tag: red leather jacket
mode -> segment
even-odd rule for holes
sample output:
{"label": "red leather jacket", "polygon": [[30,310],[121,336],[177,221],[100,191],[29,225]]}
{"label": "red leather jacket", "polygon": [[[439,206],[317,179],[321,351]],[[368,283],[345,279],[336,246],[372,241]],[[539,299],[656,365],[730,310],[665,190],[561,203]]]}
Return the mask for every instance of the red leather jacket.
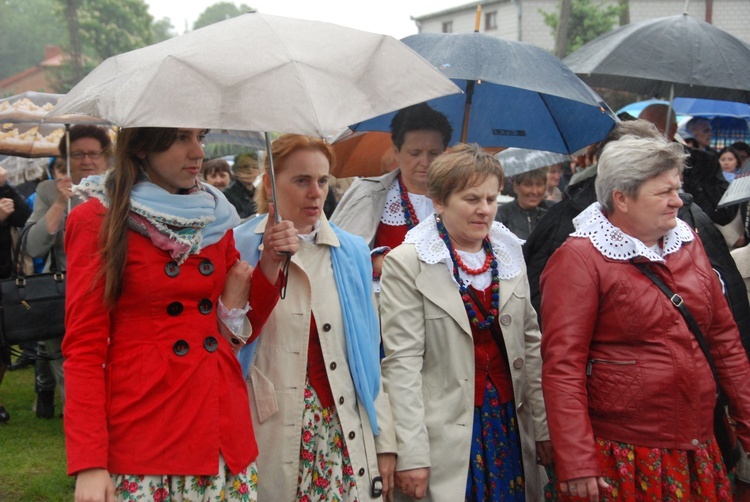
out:
{"label": "red leather jacket", "polygon": [[240,258],[230,231],[219,242],[209,245],[177,267],[167,252],[156,248],[149,239],[129,230],[122,295],[110,313],[103,306],[103,279],[95,280],[100,272],[99,233],[105,210],[99,201],[93,198],[74,209],[67,220],[65,245],[68,258],[66,310],[66,331],[63,346],[66,391],[65,427],[69,474],[88,468],[106,468],[113,474],[216,475],[220,453],[233,474],[243,470],[258,456],[251,419],[247,391],[238,361],[229,342],[219,334],[216,311],[218,298],[223,289],[228,268]]}
{"label": "red leather jacket", "polygon": [[[716,389],[710,368],[705,357],[680,313],[661,290],[630,262],[610,259],[602,255],[587,238],[571,237],[552,256],[541,277],[543,332],[542,341],[543,375],[542,379],[549,429],[555,452],[557,473],[560,481],[601,474],[594,436],[641,446],[690,450],[713,437],[712,420]],[[722,386],[729,396],[731,415],[738,420],[737,432],[746,448],[750,445],[750,366],[740,343],[738,331],[717,278],[697,237],[665,257],[666,264],[653,262],[648,265],[673,291],[680,294],[700,326],[710,346]]]}

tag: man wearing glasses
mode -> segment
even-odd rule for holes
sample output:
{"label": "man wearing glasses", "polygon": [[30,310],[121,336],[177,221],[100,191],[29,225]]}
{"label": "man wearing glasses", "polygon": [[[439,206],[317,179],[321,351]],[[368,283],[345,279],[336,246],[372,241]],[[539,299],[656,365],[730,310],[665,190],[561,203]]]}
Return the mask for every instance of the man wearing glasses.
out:
{"label": "man wearing glasses", "polygon": [[[44,181],[37,186],[33,212],[26,225],[30,227],[24,250],[32,257],[46,257],[45,272],[51,268],[51,252],[54,248],[57,270],[64,271],[66,267],[66,256],[63,248],[65,220],[68,213],[68,200],[71,208],[82,201],[72,193],[72,186],[79,183],[85,177],[102,173],[107,169],[111,152],[112,142],[105,128],[92,125],[77,125],[70,128],[70,173],[63,172],[55,175],[55,179]],[[55,359],[49,361],[40,359],[36,363],[36,388],[37,394],[36,413],[39,418],[53,418],[55,385],[59,385],[63,405],[64,399],[63,374],[60,347],[63,338],[59,338],[39,343],[39,353]],[[65,159],[67,152],[64,136],[59,145],[61,158]]]}

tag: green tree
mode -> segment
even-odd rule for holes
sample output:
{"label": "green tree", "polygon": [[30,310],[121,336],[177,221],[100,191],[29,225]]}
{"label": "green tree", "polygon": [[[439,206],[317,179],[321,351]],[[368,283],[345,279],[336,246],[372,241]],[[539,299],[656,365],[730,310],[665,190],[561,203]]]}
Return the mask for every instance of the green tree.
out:
{"label": "green tree", "polygon": [[206,8],[199,16],[193,25],[193,29],[198,29],[205,26],[229,19],[254,10],[256,10],[244,4],[237,6],[233,3],[229,2],[218,2]]}
{"label": "green tree", "polygon": [[56,0],[57,4],[56,12],[59,22],[67,26],[68,38],[66,50],[70,57],[67,62],[51,73],[57,92],[67,92],[103,60],[109,57],[145,46],[153,43],[155,33],[152,27],[153,19],[144,0]]}
{"label": "green tree", "polygon": [[4,79],[39,63],[44,59],[45,51],[45,45],[64,45],[66,41],[66,26],[54,14],[57,5],[56,0],[0,0],[0,80]]}
{"label": "green tree", "polygon": [[[594,2],[593,0],[573,0],[568,29],[566,55],[573,52],[589,41],[604,33],[612,30],[619,19],[625,4],[621,3],[617,5],[604,5],[603,1]],[[543,16],[545,24],[551,28],[554,37],[558,29],[559,19],[559,4],[557,10],[549,13],[539,8],[539,13]]]}
{"label": "green tree", "polygon": [[157,21],[156,20],[152,23],[153,41],[155,43],[161,42],[173,37],[176,36],[175,30],[169,18],[163,18]]}
{"label": "green tree", "polygon": [[80,0],[78,11],[80,38],[83,46],[98,55],[101,60],[121,53],[130,51],[153,43],[154,35],[152,28],[153,17],[148,13],[148,7],[144,0]]}

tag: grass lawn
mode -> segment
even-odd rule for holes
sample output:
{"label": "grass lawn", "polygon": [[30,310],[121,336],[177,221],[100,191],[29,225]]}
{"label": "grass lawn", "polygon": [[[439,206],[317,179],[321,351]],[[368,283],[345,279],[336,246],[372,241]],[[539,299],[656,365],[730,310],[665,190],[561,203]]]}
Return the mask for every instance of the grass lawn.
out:
{"label": "grass lawn", "polygon": [[61,412],[59,394],[56,397],[56,411],[54,419],[39,419],[31,409],[35,399],[34,386],[34,371],[31,366],[17,371],[6,373],[0,388],[0,399],[11,415],[10,422],[0,423],[0,501],[39,502],[72,501],[74,492],[74,480],[66,475],[66,461],[64,444],[63,421],[60,417]]}

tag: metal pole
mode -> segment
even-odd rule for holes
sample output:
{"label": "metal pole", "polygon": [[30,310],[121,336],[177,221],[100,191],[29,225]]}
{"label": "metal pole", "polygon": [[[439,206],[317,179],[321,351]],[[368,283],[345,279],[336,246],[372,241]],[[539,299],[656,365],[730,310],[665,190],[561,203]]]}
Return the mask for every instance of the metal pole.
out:
{"label": "metal pole", "polygon": [[668,141],[669,139],[670,141],[669,134],[672,125],[671,121],[673,108],[674,94],[674,84],[672,84],[670,88],[670,95],[667,113],[665,124],[665,129],[664,134]]}
{"label": "metal pole", "polygon": [[[70,159],[70,134],[69,136],[70,125],[65,123],[65,129],[66,151],[66,173],[67,177],[71,178]],[[72,200],[68,198],[67,203],[67,209],[69,215],[72,205]],[[54,177],[54,171],[53,174]]]}
{"label": "metal pole", "polygon": [[275,216],[275,223],[278,223],[282,221],[281,215],[279,214],[277,200],[276,184],[273,157],[271,151],[271,144],[269,132],[264,132],[264,136],[267,156],[269,164],[269,173],[272,195],[272,202],[274,206]]}

